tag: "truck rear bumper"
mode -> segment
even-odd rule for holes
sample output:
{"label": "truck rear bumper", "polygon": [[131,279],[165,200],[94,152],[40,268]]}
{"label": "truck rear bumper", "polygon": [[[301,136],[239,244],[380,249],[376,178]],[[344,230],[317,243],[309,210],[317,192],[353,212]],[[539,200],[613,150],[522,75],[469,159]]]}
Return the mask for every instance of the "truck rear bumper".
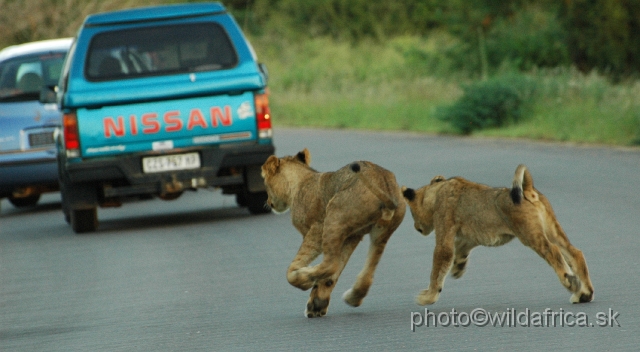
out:
{"label": "truck rear bumper", "polygon": [[[218,187],[247,184],[253,192],[264,190],[262,182],[255,182],[255,175],[248,177],[249,169],[254,175],[270,155],[274,154],[275,149],[273,145],[255,145],[235,146],[231,148],[206,148],[173,150],[171,154],[197,151],[200,155],[201,167],[197,169],[175,171],[156,173],[143,173],[142,168],[142,158],[148,156],[156,156],[161,154],[141,153],[123,156],[94,159],[87,159],[77,163],[67,163],[65,167],[68,179],[73,183],[96,183],[104,185],[104,197],[110,197],[143,194],[162,194],[178,192],[190,188]],[[249,185],[247,179],[254,180]]]}

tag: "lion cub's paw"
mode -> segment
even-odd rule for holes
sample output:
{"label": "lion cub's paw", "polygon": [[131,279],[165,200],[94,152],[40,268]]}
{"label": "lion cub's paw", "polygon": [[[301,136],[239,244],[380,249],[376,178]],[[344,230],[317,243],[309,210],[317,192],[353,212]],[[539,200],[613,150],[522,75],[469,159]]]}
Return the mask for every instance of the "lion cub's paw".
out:
{"label": "lion cub's paw", "polygon": [[593,292],[589,293],[582,292],[578,292],[573,294],[570,299],[570,302],[574,304],[579,303],[586,303],[591,302],[594,298],[594,294]]}
{"label": "lion cub's paw", "polygon": [[362,303],[363,297],[361,297],[355,294],[352,288],[349,289],[343,293],[342,298],[345,303],[353,307],[359,307]]}
{"label": "lion cub's paw", "polygon": [[302,270],[307,268],[302,268],[291,272],[287,274],[287,279],[289,283],[293,286],[305,291],[313,287],[316,283],[315,281],[309,280],[309,276]]}
{"label": "lion cub's paw", "polygon": [[431,292],[427,289],[428,290],[422,290],[418,296],[416,298],[416,303],[423,306],[426,305],[434,304],[439,298],[440,293],[438,292]]}
{"label": "lion cub's paw", "polygon": [[304,313],[307,318],[321,317],[326,315],[329,304],[329,299],[322,299],[315,297],[310,299],[308,302]]}

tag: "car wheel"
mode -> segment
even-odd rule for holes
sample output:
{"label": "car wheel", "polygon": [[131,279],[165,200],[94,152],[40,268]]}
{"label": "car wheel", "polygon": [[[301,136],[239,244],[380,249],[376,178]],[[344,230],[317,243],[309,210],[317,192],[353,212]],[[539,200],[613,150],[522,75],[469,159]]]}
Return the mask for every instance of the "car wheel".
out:
{"label": "car wheel", "polygon": [[39,200],[41,196],[40,194],[35,194],[25,197],[17,197],[9,196],[8,199],[11,204],[18,208],[35,206]]}
{"label": "car wheel", "polygon": [[268,197],[267,192],[246,192],[246,198],[247,206],[251,214],[263,214],[270,213],[271,209],[266,205],[266,202]]}
{"label": "car wheel", "polygon": [[97,208],[93,207],[95,208],[86,209],[70,210],[70,222],[73,229],[75,233],[81,233],[92,232],[96,230],[98,226]]}

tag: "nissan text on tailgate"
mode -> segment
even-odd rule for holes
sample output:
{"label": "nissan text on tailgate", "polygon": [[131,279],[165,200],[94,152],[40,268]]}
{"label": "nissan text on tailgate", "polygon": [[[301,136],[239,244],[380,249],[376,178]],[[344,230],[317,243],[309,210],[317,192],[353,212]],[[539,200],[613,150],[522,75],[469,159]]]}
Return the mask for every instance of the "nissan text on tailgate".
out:
{"label": "nissan text on tailgate", "polygon": [[259,168],[274,151],[266,82],[267,76],[265,67],[257,62],[256,55],[233,18],[219,2],[139,8],[91,15],[86,18],[66,59],[58,91],[58,103],[63,113],[63,132],[58,141],[58,161],[63,213],[76,233],[95,231],[98,226],[97,207],[118,206],[127,200],[159,198],[167,200],[175,199],[185,191],[212,187],[221,188],[224,194],[235,194],[238,205],[247,207],[252,214],[269,213],[265,203],[267,197]]}

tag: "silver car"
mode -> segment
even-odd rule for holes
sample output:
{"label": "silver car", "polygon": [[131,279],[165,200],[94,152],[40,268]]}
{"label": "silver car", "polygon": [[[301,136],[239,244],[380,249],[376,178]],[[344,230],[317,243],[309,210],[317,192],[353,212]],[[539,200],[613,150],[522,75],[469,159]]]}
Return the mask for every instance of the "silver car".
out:
{"label": "silver car", "polygon": [[64,59],[72,43],[72,38],[65,38],[27,43],[8,47],[0,51],[0,199],[7,198],[16,207],[34,206],[38,201],[42,193],[59,190],[56,156],[55,139],[61,128],[61,114],[55,102],[55,87],[58,83]]}

